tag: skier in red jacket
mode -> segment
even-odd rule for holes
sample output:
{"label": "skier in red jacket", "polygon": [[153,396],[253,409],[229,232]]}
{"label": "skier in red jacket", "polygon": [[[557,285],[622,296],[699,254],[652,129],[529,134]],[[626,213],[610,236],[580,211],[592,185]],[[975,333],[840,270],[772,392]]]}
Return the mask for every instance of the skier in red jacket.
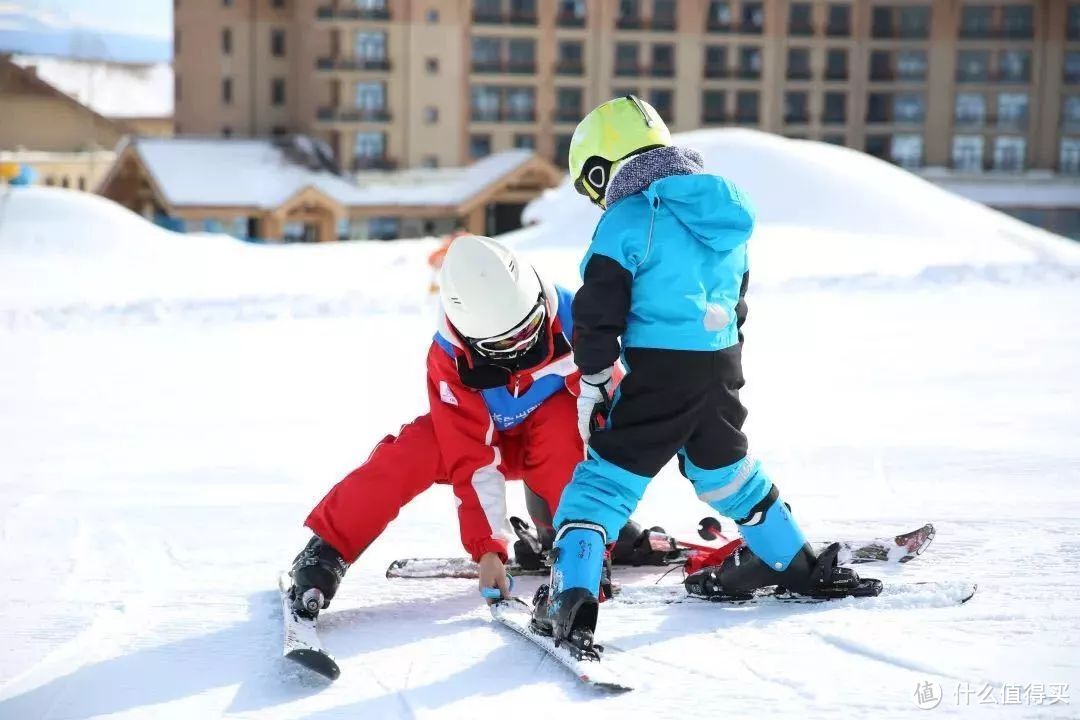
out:
{"label": "skier in red jacket", "polygon": [[[365,463],[341,480],[311,512],[305,523],[315,534],[294,561],[292,569],[294,606],[300,614],[311,615],[301,598],[313,588],[323,595],[323,608],[334,595],[347,568],[378,537],[403,506],[435,483],[451,484],[457,500],[461,540],[466,551],[480,566],[480,588],[497,588],[507,596],[508,529],[505,490],[507,479],[523,479],[533,522],[550,547],[552,513],[584,452],[577,426],[576,398],[579,378],[571,346],[573,293],[542,281],[530,265],[490,239],[466,235],[453,241],[444,260],[440,291],[444,313],[427,358],[427,383],[430,411],[379,442]],[[616,556],[631,556],[634,563],[657,561],[632,522],[623,532]],[[519,555],[528,548],[520,541],[514,549]]]}

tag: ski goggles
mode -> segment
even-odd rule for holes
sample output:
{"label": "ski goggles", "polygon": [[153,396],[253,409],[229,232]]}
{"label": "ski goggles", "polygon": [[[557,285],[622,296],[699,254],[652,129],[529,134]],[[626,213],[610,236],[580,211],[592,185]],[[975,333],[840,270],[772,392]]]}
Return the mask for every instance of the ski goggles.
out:
{"label": "ski goggles", "polygon": [[664,146],[657,144],[637,149],[613,161],[608,160],[599,156],[590,156],[585,162],[580,176],[574,181],[573,186],[577,193],[586,197],[594,204],[602,209],[606,209],[606,191],[615,165],[637,155]]}
{"label": "ski goggles", "polygon": [[539,337],[547,316],[546,307],[542,293],[538,298],[537,303],[522,322],[506,333],[483,339],[469,339],[470,343],[483,355],[493,358],[512,358],[529,350]]}

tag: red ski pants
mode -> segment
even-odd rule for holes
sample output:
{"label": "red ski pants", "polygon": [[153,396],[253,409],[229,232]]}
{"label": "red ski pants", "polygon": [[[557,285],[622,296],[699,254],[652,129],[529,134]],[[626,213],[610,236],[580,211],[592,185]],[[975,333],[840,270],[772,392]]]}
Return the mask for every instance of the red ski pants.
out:
{"label": "red ski pants", "polygon": [[[309,514],[304,524],[338,551],[347,562],[353,562],[384,530],[406,504],[435,483],[449,484],[431,416],[424,415],[404,426],[397,436],[389,435],[379,442],[366,462],[338,482]],[[560,392],[545,401],[520,424],[499,434],[495,442],[501,450],[503,463],[499,468],[507,479],[521,479],[535,493],[546,501],[553,514],[578,462],[583,459],[583,445],[577,430],[576,400],[569,392]]]}

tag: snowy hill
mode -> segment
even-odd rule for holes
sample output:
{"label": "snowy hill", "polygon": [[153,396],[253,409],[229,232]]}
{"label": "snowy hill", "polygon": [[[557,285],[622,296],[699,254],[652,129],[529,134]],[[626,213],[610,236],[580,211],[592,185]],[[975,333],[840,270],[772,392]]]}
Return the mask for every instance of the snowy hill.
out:
{"label": "snowy hill", "polygon": [[[478,718],[500,713],[550,717],[902,718],[918,713],[916,689],[932,682],[940,694],[940,714],[997,717],[1075,717],[1080,676],[1080,484],[1079,286],[1074,246],[927,186],[896,169],[832,148],[727,130],[688,136],[708,151],[710,165],[744,183],[761,209],[745,353],[750,439],[811,538],[868,537],[935,522],[939,536],[927,553],[910,564],[871,570],[886,582],[962,578],[980,584],[968,605],[841,602],[792,608],[605,604],[598,633],[638,687],[623,697],[593,695],[535,649],[492,625],[471,581],[387,581],[383,572],[392,558],[461,554],[452,492],[441,485],[418,496],[353,566],[322,621],[324,641],[340,661],[343,676],[331,686],[283,663],[275,579],[308,538],[301,522],[317,499],[401,424],[426,411],[425,358],[434,324],[427,297],[429,241],[273,247],[164,231],[99,197],[44,187],[0,194],[0,570],[9,593],[0,607],[0,718],[283,718]],[[596,214],[564,188],[528,211],[544,221],[515,237],[544,270],[571,283]],[[671,465],[650,485],[636,518],[687,537],[707,510]],[[631,589],[653,585],[658,574],[634,569],[616,576]],[[521,486],[510,483],[510,509],[523,513]],[[1065,684],[1069,701],[1048,704],[1048,692]],[[1019,707],[1005,707],[1007,688],[1016,688]],[[528,597],[537,580],[524,578],[521,593]]]}

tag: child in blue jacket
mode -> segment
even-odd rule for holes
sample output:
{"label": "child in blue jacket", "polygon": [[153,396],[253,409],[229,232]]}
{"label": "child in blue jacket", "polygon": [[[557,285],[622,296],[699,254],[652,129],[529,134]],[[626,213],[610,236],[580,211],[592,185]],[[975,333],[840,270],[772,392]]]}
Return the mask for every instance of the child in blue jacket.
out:
{"label": "child in blue jacket", "polygon": [[[690,577],[698,594],[737,597],[774,584],[805,595],[840,595],[854,574],[837,572],[834,556],[818,560],[760,462],[750,454],[742,426],[747,412],[738,399],[742,385],[741,346],[748,273],[746,244],[754,228],[755,212],[746,197],[728,180],[705,172],[699,153],[672,145],[669,131],[653,107],[632,95],[605,102],[582,119],[571,141],[569,164],[576,189],[604,210],[581,266],[583,285],[573,301],[575,361],[582,373],[577,420],[589,450],[563,494],[554,521],[557,532],[551,585],[538,591],[532,627],[588,654],[595,625],[605,546],[631,515],[651,479],[674,456],[700,498],[721,514],[736,519],[746,544],[704,579]],[[613,393],[612,366],[621,357],[628,374]]]}

